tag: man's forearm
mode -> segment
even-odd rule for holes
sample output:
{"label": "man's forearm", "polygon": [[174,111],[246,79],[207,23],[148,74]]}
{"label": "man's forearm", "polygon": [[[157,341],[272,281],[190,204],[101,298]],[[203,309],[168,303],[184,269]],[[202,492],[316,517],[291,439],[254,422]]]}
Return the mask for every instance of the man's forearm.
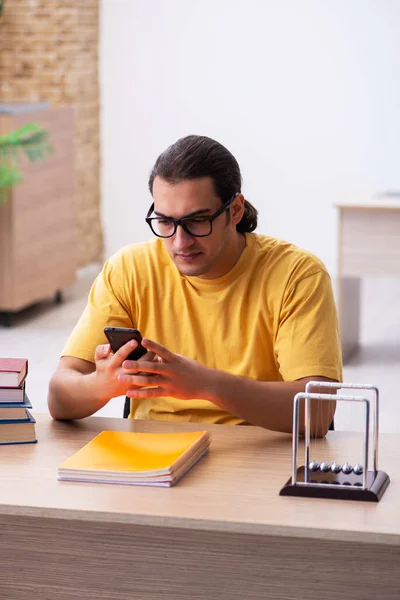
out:
{"label": "man's forearm", "polygon": [[[272,430],[291,433],[293,426],[293,398],[299,392],[304,392],[307,381],[315,379],[320,380],[322,387],[324,378],[314,377],[291,382],[262,382],[232,375],[214,369],[210,375],[210,384],[208,388],[207,399],[228,412],[253,424]],[[318,401],[312,400],[311,405],[311,430],[313,436],[320,437],[325,435],[333,418],[336,402]],[[300,410],[300,432],[304,433],[304,401]]]}
{"label": "man's forearm", "polygon": [[52,417],[59,420],[78,419],[86,417],[91,415],[101,408],[108,402],[109,398],[100,397],[94,383],[95,373],[81,374],[71,369],[59,369],[52,378],[49,385],[48,400],[49,411]]}

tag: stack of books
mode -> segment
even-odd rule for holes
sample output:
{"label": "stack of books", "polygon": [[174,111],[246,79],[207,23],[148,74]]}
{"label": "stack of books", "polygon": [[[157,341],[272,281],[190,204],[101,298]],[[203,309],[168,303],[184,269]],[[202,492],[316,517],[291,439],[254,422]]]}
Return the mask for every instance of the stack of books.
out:
{"label": "stack of books", "polygon": [[32,407],[26,392],[26,380],[28,372],[28,360],[24,358],[0,358],[0,445],[7,444],[36,443],[35,421],[28,409]]}
{"label": "stack of books", "polygon": [[79,481],[84,482],[160,486],[173,486],[196,463],[207,453],[210,443],[210,434],[206,431],[166,433],[148,433],[112,431],[108,430],[102,432],[58,467],[58,479],[66,481]]}

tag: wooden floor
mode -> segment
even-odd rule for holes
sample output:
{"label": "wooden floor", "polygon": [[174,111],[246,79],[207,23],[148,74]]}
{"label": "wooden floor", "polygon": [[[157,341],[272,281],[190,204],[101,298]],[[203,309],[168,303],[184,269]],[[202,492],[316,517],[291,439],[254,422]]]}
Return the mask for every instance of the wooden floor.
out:
{"label": "wooden floor", "polygon": [[[382,432],[400,432],[400,414],[398,393],[400,388],[400,279],[381,278],[363,280],[363,292],[361,334],[362,348],[344,367],[344,380],[353,383],[368,383],[378,386],[381,398],[380,419]],[[100,265],[94,265],[81,272],[75,285],[64,292],[65,302],[58,306],[50,299],[17,315],[12,328],[5,328],[0,325],[0,356],[26,356],[29,360],[29,376],[27,382],[27,391],[35,410],[39,412],[47,412],[46,400],[48,381],[57,364],[63,345],[85,305],[87,293],[95,276],[100,269]],[[342,430],[360,430],[362,426],[362,417],[353,406],[341,403],[337,411],[335,422],[336,428]],[[123,398],[112,399],[97,415],[118,417],[122,415]]]}

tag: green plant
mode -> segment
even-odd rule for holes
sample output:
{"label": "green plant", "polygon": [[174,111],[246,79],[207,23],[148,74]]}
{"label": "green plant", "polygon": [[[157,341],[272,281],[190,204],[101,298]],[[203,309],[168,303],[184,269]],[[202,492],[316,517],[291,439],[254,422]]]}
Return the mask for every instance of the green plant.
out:
{"label": "green plant", "polygon": [[30,123],[15,131],[9,134],[0,136],[0,202],[5,200],[7,190],[16,185],[23,180],[23,175],[19,166],[19,156],[22,151],[32,162],[44,159],[52,150],[47,141],[47,133],[42,127],[35,123]]}

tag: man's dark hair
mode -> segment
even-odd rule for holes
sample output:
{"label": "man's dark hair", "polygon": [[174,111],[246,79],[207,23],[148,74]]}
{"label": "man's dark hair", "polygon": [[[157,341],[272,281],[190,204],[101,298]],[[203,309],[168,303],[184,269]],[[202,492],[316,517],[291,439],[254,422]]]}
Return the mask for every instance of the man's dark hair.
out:
{"label": "man's dark hair", "polygon": [[[153,183],[156,176],[170,183],[178,183],[182,181],[206,177],[211,177],[217,195],[224,204],[236,193],[240,193],[242,180],[239,165],[234,156],[220,143],[208,137],[194,135],[190,135],[180,139],[169,147],[158,157],[149,177],[149,191],[153,194]],[[240,233],[251,232],[256,229],[258,212],[246,199],[245,201],[243,217],[236,227]]]}

